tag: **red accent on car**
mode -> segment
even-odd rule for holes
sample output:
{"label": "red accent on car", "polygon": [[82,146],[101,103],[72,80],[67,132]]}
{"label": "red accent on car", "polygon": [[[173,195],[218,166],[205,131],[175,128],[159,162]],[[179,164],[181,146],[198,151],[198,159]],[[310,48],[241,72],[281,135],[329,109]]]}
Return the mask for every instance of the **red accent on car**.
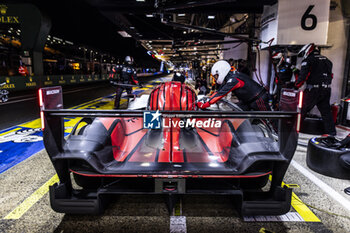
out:
{"label": "red accent on car", "polygon": [[196,95],[194,91],[190,87],[185,84],[181,84],[181,82],[177,82],[173,81],[174,82],[168,82],[160,85],[153,90],[150,95],[150,99],[149,104],[150,110],[195,110],[195,106],[194,103],[196,99]]}
{"label": "red accent on car", "polygon": [[269,175],[273,172],[270,171],[265,173],[254,175],[137,175],[117,174],[88,174],[75,171],[71,169],[70,170],[70,171],[76,174],[89,177],[132,177],[141,177],[146,178],[150,177],[155,178],[255,178],[262,177],[268,175]]}

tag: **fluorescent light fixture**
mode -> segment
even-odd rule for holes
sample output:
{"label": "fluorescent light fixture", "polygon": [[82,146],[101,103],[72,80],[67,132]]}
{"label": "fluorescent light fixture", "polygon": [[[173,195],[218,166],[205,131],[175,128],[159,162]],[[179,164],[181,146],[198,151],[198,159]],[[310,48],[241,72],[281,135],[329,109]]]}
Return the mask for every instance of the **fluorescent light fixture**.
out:
{"label": "fluorescent light fixture", "polygon": [[215,15],[208,15],[208,19],[215,19]]}
{"label": "fluorescent light fixture", "polygon": [[185,13],[181,13],[179,14],[176,15],[179,16],[182,17],[180,16],[185,16]]}
{"label": "fluorescent light fixture", "polygon": [[62,39],[55,37],[52,38],[58,41],[64,41]]}
{"label": "fluorescent light fixture", "polygon": [[153,17],[153,15],[151,14],[146,14],[146,17]]}
{"label": "fluorescent light fixture", "polygon": [[145,0],[135,0],[138,2],[145,2]]}
{"label": "fluorescent light fixture", "polygon": [[135,27],[131,26],[130,25],[130,29],[135,29]]}
{"label": "fluorescent light fixture", "polygon": [[125,31],[118,31],[119,34],[123,37],[130,37],[132,36]]}

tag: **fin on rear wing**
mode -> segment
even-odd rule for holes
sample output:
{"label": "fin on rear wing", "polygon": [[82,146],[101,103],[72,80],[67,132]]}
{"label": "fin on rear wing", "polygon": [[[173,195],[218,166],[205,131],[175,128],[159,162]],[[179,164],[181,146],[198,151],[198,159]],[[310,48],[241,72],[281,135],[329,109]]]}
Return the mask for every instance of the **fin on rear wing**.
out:
{"label": "fin on rear wing", "polygon": [[61,86],[57,86],[53,87],[50,87],[40,88],[38,92],[39,98],[40,113],[41,123],[41,127],[43,131],[45,128],[45,121],[44,110],[53,109],[63,109],[63,97],[62,90]]}
{"label": "fin on rear wing", "polygon": [[297,116],[296,127],[296,131],[299,132],[300,131],[301,121],[301,110],[303,102],[303,91],[296,90],[292,89],[283,88],[281,91],[280,103],[280,110],[283,111],[295,111],[299,114]]}
{"label": "fin on rear wing", "polygon": [[302,98],[303,92],[297,90],[284,88],[281,90],[280,105],[280,110],[283,111],[295,111],[299,112],[299,111],[301,108],[302,102]]}
{"label": "fin on rear wing", "polygon": [[41,110],[56,109],[63,109],[63,99],[62,90],[61,86],[56,86],[54,87],[50,87],[40,88],[39,91],[39,103]]}

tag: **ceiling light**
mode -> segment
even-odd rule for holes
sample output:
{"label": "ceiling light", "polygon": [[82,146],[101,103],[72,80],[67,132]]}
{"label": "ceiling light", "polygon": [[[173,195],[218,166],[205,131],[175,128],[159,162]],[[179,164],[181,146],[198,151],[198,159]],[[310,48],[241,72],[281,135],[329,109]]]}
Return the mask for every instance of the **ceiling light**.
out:
{"label": "ceiling light", "polygon": [[118,31],[119,34],[123,37],[130,37],[132,36],[125,31]]}
{"label": "ceiling light", "polygon": [[208,15],[208,19],[215,19],[215,15]]}
{"label": "ceiling light", "polygon": [[151,14],[146,14],[146,17],[153,17],[153,15]]}
{"label": "ceiling light", "polygon": [[145,0],[135,0],[138,2],[145,2]]}
{"label": "ceiling light", "polygon": [[188,32],[184,31],[183,30],[183,34],[186,34]]}
{"label": "ceiling light", "polygon": [[185,16],[185,14],[183,13],[178,14],[176,15],[178,16],[182,17],[180,16]]}
{"label": "ceiling light", "polygon": [[135,27],[131,26],[130,29],[135,29]]}

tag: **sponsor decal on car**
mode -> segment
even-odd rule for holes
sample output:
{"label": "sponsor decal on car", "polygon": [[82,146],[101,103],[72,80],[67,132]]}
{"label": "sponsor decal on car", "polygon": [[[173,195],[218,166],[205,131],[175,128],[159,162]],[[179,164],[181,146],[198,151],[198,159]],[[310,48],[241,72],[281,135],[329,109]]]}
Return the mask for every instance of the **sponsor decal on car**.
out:
{"label": "sponsor decal on car", "polygon": [[[210,118],[203,120],[199,120],[195,118],[191,118],[191,116],[190,115],[180,114],[164,114],[164,115],[157,110],[158,111],[152,111],[144,112],[143,125],[144,129],[153,129],[170,128],[174,127],[175,128],[179,127],[180,128],[196,127],[199,128],[220,128],[222,123],[222,122],[217,120],[214,118]],[[178,120],[172,120],[172,118],[178,118]]]}

